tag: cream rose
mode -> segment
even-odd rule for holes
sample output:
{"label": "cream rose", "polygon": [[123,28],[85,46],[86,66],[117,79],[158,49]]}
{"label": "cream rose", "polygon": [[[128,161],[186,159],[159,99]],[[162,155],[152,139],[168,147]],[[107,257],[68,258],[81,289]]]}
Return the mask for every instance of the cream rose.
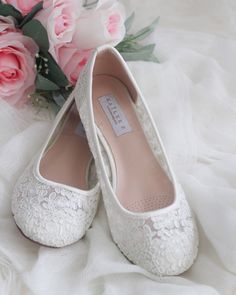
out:
{"label": "cream rose", "polygon": [[36,17],[43,25],[46,29],[48,34],[50,45],[50,51],[55,58],[55,47],[67,43],[71,43],[74,33],[76,29],[76,19],[80,13],[80,9],[81,5],[79,0],[47,0],[44,4],[44,9],[39,12]]}
{"label": "cream rose", "polygon": [[83,12],[77,20],[76,30],[73,39],[73,41],[80,50],[89,49],[105,44],[117,45],[124,37],[125,33],[125,28],[124,24],[125,20],[125,11],[123,5],[119,2],[115,0],[110,0],[105,2],[105,1],[94,10],[84,10]]}

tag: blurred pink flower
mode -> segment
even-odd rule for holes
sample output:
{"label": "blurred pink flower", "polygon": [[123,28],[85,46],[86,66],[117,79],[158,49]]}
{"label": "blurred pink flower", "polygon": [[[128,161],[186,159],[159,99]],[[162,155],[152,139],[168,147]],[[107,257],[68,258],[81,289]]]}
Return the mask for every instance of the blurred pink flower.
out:
{"label": "blurred pink flower", "polygon": [[63,44],[71,42],[76,28],[76,20],[80,12],[80,1],[76,0],[46,0],[44,3],[44,9],[39,12],[36,17],[43,25],[47,31],[50,43],[50,51],[55,58],[55,53],[54,48]]}
{"label": "blurred pink flower", "polygon": [[12,32],[16,31],[15,25],[14,23],[14,19],[11,17],[5,17],[0,15],[0,36],[9,32]]}
{"label": "blurred pink flower", "polygon": [[2,0],[3,3],[12,5],[13,6],[18,10],[24,15],[28,14],[31,10],[37,3],[41,2],[41,0]]}
{"label": "blurred pink flower", "polygon": [[[75,21],[73,29],[72,39],[64,40],[64,42],[53,40],[52,45],[54,42],[54,50],[50,50],[56,60],[69,80],[71,84],[75,84],[81,71],[88,60],[91,50],[103,44],[110,44],[115,45],[123,39],[125,34],[125,28],[124,24],[125,18],[124,7],[116,0],[109,0],[103,1],[96,8],[87,10],[82,8],[82,6],[79,7],[79,11],[77,10]],[[56,5],[57,9],[63,7],[66,1],[58,0]],[[47,0],[47,7],[48,3],[53,0]],[[54,25],[55,31],[56,29],[56,25]],[[57,27],[61,29],[61,26]]]}
{"label": "blurred pink flower", "polygon": [[43,8],[58,7],[62,5],[69,4],[71,3],[75,6],[76,5],[80,7],[81,7],[82,3],[82,0],[44,0],[43,7]]}
{"label": "blurred pink flower", "polygon": [[56,53],[57,57],[56,58],[59,65],[65,74],[72,85],[75,85],[81,71],[87,62],[91,52],[91,50],[78,50],[76,46],[72,44],[66,44],[56,49]]}
{"label": "blurred pink flower", "polygon": [[35,56],[38,51],[38,47],[33,40],[25,36],[20,33],[15,32],[11,32],[1,36],[0,41],[0,97],[5,100],[14,105],[19,106],[23,104],[27,99],[27,95],[34,91],[34,87],[36,74],[35,63]]}
{"label": "blurred pink flower", "polygon": [[[125,37],[125,17],[124,6],[117,0],[100,0],[97,5],[91,9],[83,8],[83,0],[44,0],[42,10],[34,17],[40,21],[47,31],[50,45],[50,52],[64,72],[71,84],[75,84],[81,71],[88,60],[91,50],[99,46],[106,44],[116,45]],[[19,105],[25,101],[27,94],[34,90],[34,86],[36,71],[34,66],[35,62],[34,57],[38,49],[34,41],[24,36],[15,29],[14,22],[11,18],[0,17],[0,96],[13,104]],[[14,6],[24,14],[28,13],[34,5],[41,1],[38,0],[3,0],[2,2],[10,4]]]}
{"label": "blurred pink flower", "polygon": [[121,3],[116,0],[107,0],[109,1],[104,1],[95,9],[88,10],[84,10],[80,16],[77,20],[76,30],[74,35],[73,40],[77,47],[82,50],[92,48],[105,44],[117,45],[125,36],[125,28],[124,24],[125,20],[125,12],[124,7]]}

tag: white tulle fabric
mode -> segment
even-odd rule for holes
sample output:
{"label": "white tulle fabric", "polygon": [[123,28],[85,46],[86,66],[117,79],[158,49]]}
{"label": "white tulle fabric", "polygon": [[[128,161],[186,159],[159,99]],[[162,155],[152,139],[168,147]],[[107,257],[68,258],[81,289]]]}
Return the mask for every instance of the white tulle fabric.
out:
{"label": "white tulle fabric", "polygon": [[235,1],[213,0],[200,1],[152,0],[125,0],[126,6],[130,8],[127,15],[135,9],[136,13],[134,31],[148,23],[158,15],[162,17],[151,42],[157,42],[157,55],[162,63],[136,62],[128,63],[142,90],[157,124],[172,164],[179,180],[197,217],[198,228],[200,232],[200,247],[197,259],[191,268],[181,276],[158,279],[146,278],[144,269],[129,262],[112,241],[102,203],[92,225],[83,239],[73,245],[58,249],[53,249],[36,244],[25,238],[17,228],[13,220],[10,206],[13,187],[30,160],[37,152],[45,140],[51,125],[51,115],[46,111],[37,111],[32,109],[16,110],[0,100],[0,294],[39,295],[57,295],[72,294],[95,295],[141,295],[145,294],[152,295],[234,295],[236,290],[236,237],[235,233],[236,223],[236,138],[235,134],[236,124],[235,84],[236,70],[236,44],[235,37],[236,31],[235,20],[236,10]]}

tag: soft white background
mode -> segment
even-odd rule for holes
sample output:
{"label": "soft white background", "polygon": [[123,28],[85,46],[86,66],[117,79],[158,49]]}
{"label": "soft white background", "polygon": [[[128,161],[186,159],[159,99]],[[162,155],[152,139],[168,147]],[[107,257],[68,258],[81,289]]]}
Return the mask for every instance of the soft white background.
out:
{"label": "soft white background", "polygon": [[24,168],[43,142],[51,124],[50,114],[29,109],[17,111],[0,100],[0,295],[16,294],[59,295],[70,294],[97,295],[104,294],[109,295],[178,294],[223,295],[236,294],[236,131],[236,0],[125,0],[129,12],[136,10],[136,29],[148,24],[157,16],[161,16],[160,24],[151,41],[155,41],[160,64],[141,62],[129,63],[146,97],[159,129],[176,172],[188,196],[189,201],[196,214],[200,232],[200,246],[199,255],[195,264],[190,270],[181,276],[152,280],[144,276],[142,269],[128,262],[113,243],[110,236],[103,207],[101,206],[92,227],[84,239],[73,245],[62,249],[53,249],[40,246],[26,239],[15,226],[10,210],[10,199],[14,183]]}

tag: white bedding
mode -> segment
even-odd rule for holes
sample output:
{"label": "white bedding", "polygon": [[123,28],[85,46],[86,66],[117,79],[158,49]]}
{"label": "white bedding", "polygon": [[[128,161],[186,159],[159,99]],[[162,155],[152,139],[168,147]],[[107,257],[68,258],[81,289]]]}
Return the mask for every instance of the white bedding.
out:
{"label": "white bedding", "polygon": [[30,108],[18,111],[0,100],[0,295],[14,294],[61,295],[67,294],[98,295],[102,294],[111,295],[193,294],[208,295],[218,294],[227,295],[236,294],[236,121],[236,2],[232,0],[125,0],[128,10],[136,9],[136,29],[150,23],[157,15],[161,16],[160,24],[151,41],[155,41],[157,45],[157,55],[162,63],[134,62],[129,64],[137,80],[147,99],[178,177],[186,192],[190,203],[196,214],[200,232],[200,246],[198,258],[193,267],[182,276],[157,279],[146,278],[142,269],[128,262],[111,240],[103,207],[101,206],[91,229],[87,232],[86,237],[74,245],[61,249],[54,249],[40,246],[26,239],[15,226],[10,210],[10,201],[12,189],[17,178],[44,141],[52,120],[50,113]]}

